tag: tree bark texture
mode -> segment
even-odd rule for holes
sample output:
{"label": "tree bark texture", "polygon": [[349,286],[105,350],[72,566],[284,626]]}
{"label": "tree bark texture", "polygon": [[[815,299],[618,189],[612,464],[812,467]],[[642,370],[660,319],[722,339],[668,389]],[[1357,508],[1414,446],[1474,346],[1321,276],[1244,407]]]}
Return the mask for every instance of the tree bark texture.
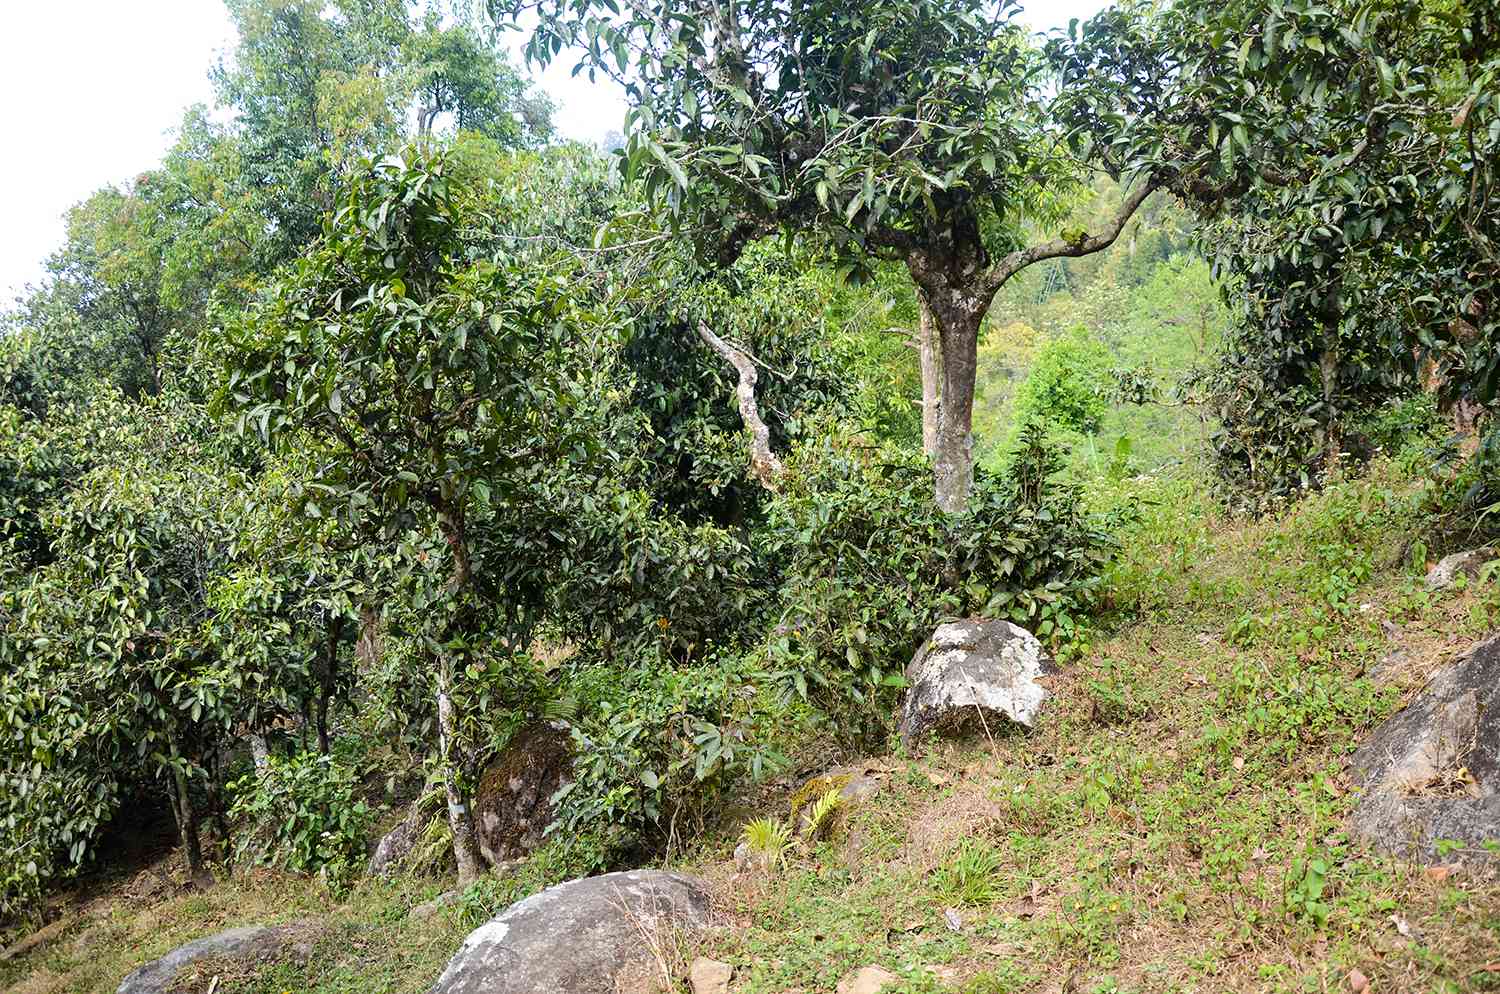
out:
{"label": "tree bark texture", "polygon": [[755,393],[758,376],[753,360],[743,352],[724,341],[700,321],[697,326],[698,336],[736,370],[738,377],[736,392],[739,410],[749,438],[750,454],[750,472],[766,489],[774,489],[777,480],[785,470],[783,464],[770,448],[770,430],[760,415]]}
{"label": "tree bark texture", "polygon": [[214,884],[214,878],[204,862],[199,838],[197,813],[192,803],[186,775],[180,767],[173,767],[173,784],[175,792],[175,807],[189,875],[194,885],[204,889]]}
{"label": "tree bark texture", "polygon": [[1048,259],[1085,256],[1109,247],[1119,237],[1130,217],[1156,188],[1156,183],[1144,183],[1126,198],[1119,212],[1094,234],[1083,232],[1035,244],[994,260],[986,250],[977,214],[956,218],[946,229],[930,233],[919,243],[910,245],[904,256],[907,267],[937,329],[941,388],[934,457],[934,500],[945,513],[958,514],[966,509],[974,475],[972,421],[979,330],[995,294],[1013,276],[1033,264]]}
{"label": "tree bark texture", "polygon": [[438,667],[437,709],[438,715],[439,749],[444,780],[449,824],[453,837],[453,844],[460,886],[465,886],[483,876],[485,868],[478,846],[471,812],[467,805],[459,783],[459,765],[456,759],[457,720],[451,696],[451,663],[440,659]]}
{"label": "tree bark texture", "polygon": [[922,417],[923,451],[929,458],[936,457],[940,409],[938,336],[934,324],[932,313],[924,292],[919,288],[916,293],[919,310],[919,357],[922,392]]}

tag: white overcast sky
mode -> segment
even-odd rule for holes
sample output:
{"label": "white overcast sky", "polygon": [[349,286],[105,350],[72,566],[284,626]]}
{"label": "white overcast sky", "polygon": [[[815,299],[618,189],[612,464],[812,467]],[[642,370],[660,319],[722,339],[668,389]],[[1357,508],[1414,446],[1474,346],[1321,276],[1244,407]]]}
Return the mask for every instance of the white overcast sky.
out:
{"label": "white overcast sky", "polygon": [[[213,101],[207,71],[233,40],[232,28],[220,0],[18,0],[9,4],[4,31],[0,31],[0,93],[6,93],[6,147],[0,151],[0,190],[6,221],[0,237],[0,308],[42,274],[42,261],[62,241],[62,213],[102,185],[122,182],[158,163],[186,106]],[[621,130],[624,106],[620,93],[606,84],[590,84],[584,76],[570,77],[571,63],[565,59],[540,75],[539,82],[558,104],[557,124],[564,135],[594,142],[611,130]],[[1023,19],[1038,30],[1065,25],[1071,17],[1087,17],[1104,6],[1104,0],[1029,0]]]}

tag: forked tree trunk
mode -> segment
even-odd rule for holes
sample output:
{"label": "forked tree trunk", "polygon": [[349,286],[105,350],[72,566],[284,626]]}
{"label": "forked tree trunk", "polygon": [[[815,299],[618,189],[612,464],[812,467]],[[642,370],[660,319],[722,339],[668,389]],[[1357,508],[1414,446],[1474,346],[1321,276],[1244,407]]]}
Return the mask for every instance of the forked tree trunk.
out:
{"label": "forked tree trunk", "polygon": [[924,292],[919,287],[916,293],[919,310],[919,357],[922,392],[922,417],[923,451],[930,458],[936,456],[940,410],[938,337],[934,324],[932,313]]}

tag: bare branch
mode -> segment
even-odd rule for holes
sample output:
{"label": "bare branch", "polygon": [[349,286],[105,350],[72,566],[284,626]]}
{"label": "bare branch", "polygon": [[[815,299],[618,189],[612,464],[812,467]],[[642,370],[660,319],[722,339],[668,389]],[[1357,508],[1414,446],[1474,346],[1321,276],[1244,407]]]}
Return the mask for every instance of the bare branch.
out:
{"label": "bare branch", "polygon": [[770,448],[770,430],[760,416],[755,395],[757,374],[754,362],[743,352],[724,341],[700,321],[697,325],[697,332],[705,343],[736,369],[738,376],[736,392],[740,413],[750,438],[750,471],[765,488],[774,489],[776,481],[784,471],[783,464]]}
{"label": "bare branch", "polygon": [[1140,206],[1159,186],[1154,179],[1143,184],[1125,200],[1116,216],[1097,234],[1083,233],[1075,239],[1058,238],[1009,253],[984,276],[982,285],[985,298],[991,296],[1015,274],[1039,261],[1062,257],[1081,257],[1106,249],[1116,240],[1126,224]]}

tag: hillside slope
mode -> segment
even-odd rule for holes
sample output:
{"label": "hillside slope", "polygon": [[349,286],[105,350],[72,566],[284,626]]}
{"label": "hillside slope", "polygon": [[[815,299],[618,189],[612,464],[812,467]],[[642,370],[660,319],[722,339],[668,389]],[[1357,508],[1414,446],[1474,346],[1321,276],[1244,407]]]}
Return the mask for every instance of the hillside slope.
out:
{"label": "hillside slope", "polygon": [[[1353,795],[1344,766],[1360,737],[1418,690],[1431,670],[1500,626],[1500,590],[1488,583],[1430,595],[1421,584],[1428,552],[1412,539],[1412,485],[1379,476],[1340,484],[1265,522],[1223,519],[1193,484],[1142,482],[1123,501],[1142,510],[1128,531],[1111,588],[1117,618],[1067,662],[1053,707],[1033,733],[997,729],[992,740],[936,744],[919,758],[897,753],[865,761],[882,783],[876,801],[841,813],[825,840],[790,850],[785,865],[765,874],[735,870],[733,825],[670,860],[711,880],[725,914],[724,928],[665,947],[670,961],[704,954],[735,966],[732,992],[829,992],[855,968],[877,964],[903,979],[887,991],[1039,992],[1334,991],[1459,991],[1500,989],[1500,883],[1470,869],[1414,867],[1352,843],[1345,826]],[[0,965],[0,982],[19,992],[110,992],[130,968],[198,935],[246,922],[308,922],[302,959],[251,969],[224,964],[180,980],[184,991],[248,994],[422,991],[467,931],[517,889],[485,886],[438,911],[411,911],[442,889],[441,881],[364,882],[340,902],[308,880],[252,874],[207,892],[139,896],[140,881],[122,881],[67,910],[60,938]],[[755,814],[784,815],[789,779],[754,802]],[[1405,660],[1375,682],[1371,669],[1399,647]]]}

